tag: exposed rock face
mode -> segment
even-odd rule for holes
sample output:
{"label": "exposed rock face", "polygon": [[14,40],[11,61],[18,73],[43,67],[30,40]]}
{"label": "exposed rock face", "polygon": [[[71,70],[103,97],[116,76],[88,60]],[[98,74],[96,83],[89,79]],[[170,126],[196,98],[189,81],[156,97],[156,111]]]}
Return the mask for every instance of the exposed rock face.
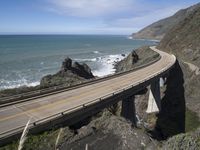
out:
{"label": "exposed rock face", "polygon": [[92,74],[91,70],[87,64],[83,63],[84,64],[79,64],[78,62],[74,62],[73,67],[72,65],[72,69],[73,73],[74,73],[86,79],[94,78],[93,74]]}
{"label": "exposed rock face", "polygon": [[106,111],[104,111],[103,115],[100,117],[94,120],[89,124],[77,130],[77,135],[69,139],[58,147],[62,150],[67,149],[80,150],[85,149],[86,144],[88,144],[88,148],[91,149],[99,150],[106,149],[104,150],[110,149],[123,150],[142,149],[150,144],[153,148],[154,150],[157,145],[153,143],[146,133],[141,130],[136,129],[132,128],[132,124],[124,119],[120,117],[114,116],[110,113]]}
{"label": "exposed rock face", "polygon": [[94,77],[91,71],[91,70],[87,64],[79,64],[78,62],[74,62],[72,65],[72,61],[70,58],[66,58],[63,62],[62,65],[61,70],[57,73],[53,75],[48,75],[42,78],[40,84],[41,87],[46,87],[53,86],[57,85],[64,84],[68,86],[76,84],[83,80],[95,78]]}
{"label": "exposed rock face", "polygon": [[68,56],[62,63],[61,72],[66,72],[66,71],[71,69],[72,67],[72,61]]}
{"label": "exposed rock face", "polygon": [[158,54],[150,49],[149,47],[142,47],[132,51],[133,52],[129,54],[126,58],[121,61],[116,63],[115,68],[116,68],[116,72],[127,71],[136,67],[142,65],[146,63],[148,63],[153,60],[159,57],[159,54]]}
{"label": "exposed rock face", "polygon": [[132,38],[143,39],[152,39],[161,40],[169,30],[177,24],[182,20],[185,19],[185,18],[196,10],[196,8],[200,6],[200,4],[196,4],[198,5],[195,5],[186,9],[183,9],[179,11],[174,15],[165,19],[163,19],[150,25],[138,32],[132,35],[134,37]]}

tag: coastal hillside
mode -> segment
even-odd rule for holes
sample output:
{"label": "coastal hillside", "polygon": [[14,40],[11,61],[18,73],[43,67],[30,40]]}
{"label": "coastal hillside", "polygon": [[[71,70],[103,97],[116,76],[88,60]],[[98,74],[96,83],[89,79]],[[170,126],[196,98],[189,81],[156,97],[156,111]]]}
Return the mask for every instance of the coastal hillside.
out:
{"label": "coastal hillside", "polygon": [[[200,99],[199,101],[200,95],[199,91],[200,83],[200,4],[196,5],[194,10],[189,13],[186,17],[177,24],[172,27],[166,34],[157,47],[160,49],[176,55],[182,71],[183,72],[184,88],[184,97],[183,101],[185,101],[186,108],[185,117],[185,125],[192,129],[193,132],[182,134],[177,135],[169,139],[164,145],[164,149],[173,149],[174,147],[178,147],[181,149],[199,149],[200,146],[199,141],[200,140],[199,133],[199,129],[200,105]],[[176,105],[179,106],[179,104]]]}
{"label": "coastal hillside", "polygon": [[185,9],[183,9],[177,12],[177,13],[170,17],[163,19],[152,24],[148,26],[136,33],[134,33],[132,34],[133,38],[140,39],[152,39],[161,40],[165,35],[173,26],[177,25],[180,21],[185,19],[186,17],[191,15],[200,6],[200,3],[199,3],[195,5]]}
{"label": "coastal hillside", "polygon": [[166,35],[160,43],[159,46],[160,49],[175,53],[178,57],[182,58],[186,61],[193,63],[199,67],[200,67],[200,5],[197,5],[196,9],[192,12],[183,20],[175,26],[168,32],[167,31]]}
{"label": "coastal hillside", "polygon": [[171,29],[166,35],[163,39],[158,46],[159,49],[175,54],[181,64],[182,69],[184,73],[185,87],[185,95],[187,104],[189,108],[197,113],[199,113],[198,114],[200,118],[200,111],[199,109],[200,105],[199,96],[200,98],[199,90],[198,90],[200,86],[200,74],[199,70],[200,66],[200,5],[198,5],[198,6],[195,11],[194,11],[178,24]]}

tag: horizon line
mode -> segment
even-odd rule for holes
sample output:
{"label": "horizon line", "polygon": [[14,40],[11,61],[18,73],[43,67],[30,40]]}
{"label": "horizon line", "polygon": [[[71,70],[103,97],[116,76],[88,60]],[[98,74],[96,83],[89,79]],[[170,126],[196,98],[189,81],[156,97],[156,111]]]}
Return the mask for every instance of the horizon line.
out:
{"label": "horizon line", "polygon": [[102,35],[102,36],[107,35],[110,36],[108,35],[113,36],[131,36],[131,33],[130,35],[126,34],[94,34],[96,33],[92,34],[84,34],[78,33],[80,34],[76,33],[0,33],[0,36],[12,35],[15,36],[13,35],[17,36],[21,36],[32,35],[81,35],[79,36],[84,35]]}

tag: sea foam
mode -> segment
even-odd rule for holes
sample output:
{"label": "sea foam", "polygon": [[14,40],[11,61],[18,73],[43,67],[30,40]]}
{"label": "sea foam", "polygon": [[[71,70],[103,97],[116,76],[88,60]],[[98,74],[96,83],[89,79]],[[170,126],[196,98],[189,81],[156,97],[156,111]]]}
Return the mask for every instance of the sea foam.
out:
{"label": "sea foam", "polygon": [[100,67],[95,70],[92,71],[92,73],[96,76],[101,77],[111,74],[115,73],[115,69],[114,67],[115,63],[119,62],[120,61],[125,57],[120,54],[115,54],[117,55],[109,55],[101,57],[100,56],[97,60],[98,63],[100,63]]}
{"label": "sea foam", "polygon": [[2,85],[1,87],[0,85],[0,90],[7,89],[18,88],[24,86],[31,87],[39,85],[41,83],[39,81],[33,82],[31,82],[25,79],[20,79],[22,80],[11,81],[1,80],[0,82]]}

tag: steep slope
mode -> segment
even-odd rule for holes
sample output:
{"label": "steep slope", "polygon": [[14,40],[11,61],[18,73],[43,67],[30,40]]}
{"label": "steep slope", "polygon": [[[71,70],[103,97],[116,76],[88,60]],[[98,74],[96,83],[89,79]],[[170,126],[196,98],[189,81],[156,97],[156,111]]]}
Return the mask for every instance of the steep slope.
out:
{"label": "steep slope", "polygon": [[200,3],[199,3],[195,5],[185,9],[183,9],[177,12],[177,13],[170,17],[163,19],[152,24],[143,29],[136,33],[132,34],[133,38],[140,39],[152,39],[161,40],[164,36],[174,25],[178,24],[181,20],[185,19],[185,18],[196,10],[200,5]]}
{"label": "steep slope", "polygon": [[186,103],[190,110],[195,111],[198,115],[200,118],[200,100],[199,102],[200,95],[199,91],[200,83],[200,75],[199,71],[200,65],[200,5],[198,5],[198,7],[187,17],[169,31],[163,39],[158,46],[159,49],[167,51],[176,55],[181,65],[184,75],[185,85],[184,83],[185,89],[185,93]]}
{"label": "steep slope", "polygon": [[174,53],[179,57],[191,63],[193,63],[199,67],[200,67],[200,4],[199,7],[178,24],[171,29],[166,35],[160,43],[158,47],[164,50],[170,51]]}

